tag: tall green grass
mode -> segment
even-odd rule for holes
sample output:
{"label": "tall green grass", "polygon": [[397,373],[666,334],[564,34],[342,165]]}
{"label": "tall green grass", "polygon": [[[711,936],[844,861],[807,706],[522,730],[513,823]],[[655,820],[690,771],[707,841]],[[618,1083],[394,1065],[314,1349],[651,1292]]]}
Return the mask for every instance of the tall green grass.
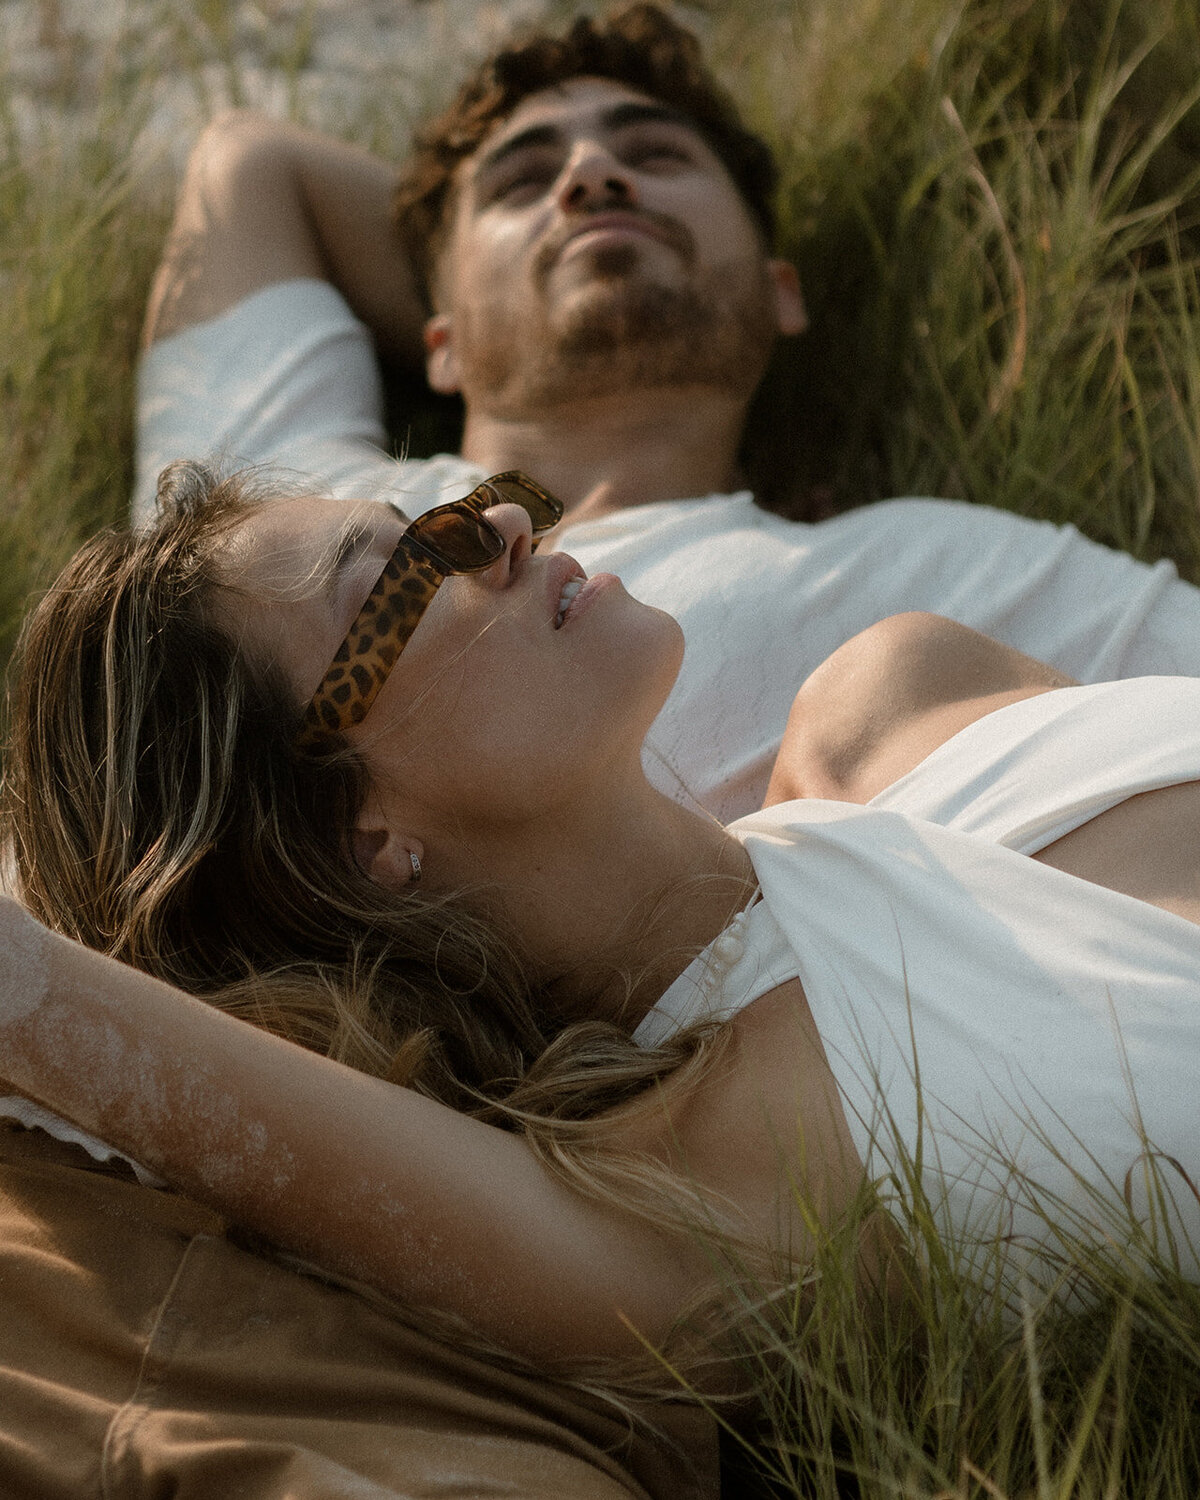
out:
{"label": "tall green grass", "polygon": [[753,30],[738,46],[749,58],[758,118],[777,137],[785,163],[785,243],[803,271],[813,325],[783,373],[786,393],[772,404],[772,429],[790,411],[786,442],[800,445],[799,494],[841,508],[870,498],[913,493],[957,497],[1077,525],[1095,538],[1145,558],[1172,556],[1189,578],[1200,573],[1197,237],[1200,175],[1200,21],[1193,6],[1169,0],[908,0],[897,6],[809,2],[785,17],[771,7],[772,46],[756,64]]}
{"label": "tall green grass", "polygon": [[[884,1151],[893,1168],[879,1185],[901,1225],[908,1258],[897,1280],[901,1313],[888,1317],[865,1314],[862,1287],[851,1273],[857,1217],[822,1247],[807,1282],[781,1310],[779,1297],[748,1296],[742,1325],[746,1364],[760,1398],[758,1420],[746,1426],[725,1418],[731,1470],[748,1493],[834,1500],[1132,1500],[1180,1500],[1200,1493],[1200,1288],[1184,1274],[1198,1248],[1183,1241],[1176,1212],[1166,1212],[1196,1191],[1168,1162],[1143,1162],[1150,1191],[1140,1213],[1126,1205],[1121,1189],[1082,1188],[1070,1204],[1039,1190],[1013,1168],[1013,1201],[1042,1201],[1045,1232],[1035,1257],[1000,1235],[992,1242],[948,1229],[933,1186],[901,1145]],[[999,1146],[988,1158],[994,1167],[1007,1159]]]}
{"label": "tall green grass", "polygon": [[[1172,557],[1189,578],[1200,579],[1200,25],[1192,0],[746,0],[735,7],[712,3],[684,11],[705,31],[724,74],[781,154],[782,248],[800,264],[812,318],[809,335],[779,358],[754,428],[761,452],[798,513],[814,514],[897,493],[953,496],[1066,522],[1143,558]],[[1081,1243],[1064,1246],[1064,1272],[1091,1285],[1086,1314],[1032,1293],[1017,1326],[977,1296],[931,1225],[913,1226],[924,1267],[918,1344],[867,1327],[851,1291],[830,1273],[788,1338],[764,1323],[760,1370],[766,1414],[745,1465],[782,1495],[1076,1500],[1150,1496],[1191,1500],[1200,1492],[1200,1316],[1195,1289],[1167,1271],[1149,1275]],[[148,162],[140,134],[156,82],[168,71],[187,79],[199,114],[253,99],[233,4],[207,0],[203,6],[145,5],[100,59],[64,42],[54,89],[72,126],[29,131],[15,105],[22,58],[0,59],[0,657],[6,660],[24,607],[89,531],[123,517],[130,480],[132,380],[142,306],[169,212],[170,172]],[[322,99],[305,82],[324,14],[311,5],[264,29],[256,60],[278,80],[280,107],[388,150],[398,149],[413,114],[438,101],[454,78],[443,62],[458,37],[447,9],[437,57],[410,59],[401,78],[371,76],[357,96]]]}
{"label": "tall green grass", "polygon": [[97,131],[66,149],[49,139],[19,152],[10,128],[0,169],[0,288],[4,327],[0,339],[0,660],[6,660],[20,615],[32,594],[98,524],[119,518],[130,481],[133,365],[141,307],[163,229],[164,207],[147,202],[126,167],[120,131]]}

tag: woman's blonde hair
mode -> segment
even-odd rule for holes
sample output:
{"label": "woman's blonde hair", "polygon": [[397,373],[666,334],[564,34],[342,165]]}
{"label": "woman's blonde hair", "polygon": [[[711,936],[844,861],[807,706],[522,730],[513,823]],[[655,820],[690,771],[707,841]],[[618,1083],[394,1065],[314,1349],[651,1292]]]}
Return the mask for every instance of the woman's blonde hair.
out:
{"label": "woman's blonde hair", "polygon": [[[2,813],[21,898],[45,924],[288,1039],[508,1128],[522,1130],[547,1167],[586,1194],[665,1225],[711,1223],[711,1204],[662,1162],[621,1144],[624,1128],[687,1090],[723,1052],[725,1029],[698,1025],[653,1052],[639,1048],[619,1027],[596,1019],[571,1022],[532,985],[515,943],[473,912],[468,898],[380,887],[355,862],[349,836],[369,786],[365,765],[346,744],[314,756],[294,743],[301,711],[280,675],[255,664],[221,620],[219,560],[227,533],[277,488],[251,472],[222,476],[196,463],[179,463],[164,471],[159,488],[159,519],[150,529],[101,533],[78,553],[27,621],[16,656]],[[702,1318],[703,1338],[684,1332],[689,1359],[706,1365],[711,1322]],[[664,1393],[674,1382],[654,1369],[632,1377],[634,1387]],[[444,1320],[426,1311],[417,1320],[438,1328]],[[621,1380],[612,1369],[581,1382]]]}

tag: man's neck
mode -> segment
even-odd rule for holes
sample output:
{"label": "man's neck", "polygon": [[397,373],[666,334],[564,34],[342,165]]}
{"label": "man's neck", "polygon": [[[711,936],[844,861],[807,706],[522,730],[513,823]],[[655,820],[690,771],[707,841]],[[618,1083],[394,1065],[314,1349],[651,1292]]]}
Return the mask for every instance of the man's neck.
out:
{"label": "man's neck", "polygon": [[612,393],[558,405],[518,418],[469,405],[462,448],[463,456],[492,472],[520,467],[563,500],[570,520],[580,520],[651,502],[706,495],[738,488],[737,450],[745,417],[744,402],[706,386]]}

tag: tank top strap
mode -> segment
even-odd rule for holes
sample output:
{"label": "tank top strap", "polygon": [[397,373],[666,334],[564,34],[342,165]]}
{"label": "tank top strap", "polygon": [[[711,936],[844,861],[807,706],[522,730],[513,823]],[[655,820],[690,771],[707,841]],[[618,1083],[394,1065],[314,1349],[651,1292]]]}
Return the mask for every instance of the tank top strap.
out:
{"label": "tank top strap", "polygon": [[687,1026],[700,1021],[726,1021],[763,994],[796,976],[796,953],[767,905],[758,896],[702,951],[664,993],[635,1030],[634,1041],[648,1049],[665,1043]]}

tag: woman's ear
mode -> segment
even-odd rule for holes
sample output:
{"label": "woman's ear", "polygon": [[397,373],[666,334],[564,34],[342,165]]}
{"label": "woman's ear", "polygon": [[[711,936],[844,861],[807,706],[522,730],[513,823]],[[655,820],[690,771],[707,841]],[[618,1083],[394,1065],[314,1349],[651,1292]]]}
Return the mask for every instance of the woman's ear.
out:
{"label": "woman's ear", "polygon": [[459,371],[453,333],[453,322],[449,313],[435,313],[426,323],[422,334],[426,353],[426,377],[430,388],[438,394],[453,395],[460,392]]}
{"label": "woman's ear", "polygon": [[385,888],[396,890],[420,880],[424,847],[421,840],[393,829],[376,796],[370,794],[356,821],[351,837],[351,848],[355,861],[368,877]]}

